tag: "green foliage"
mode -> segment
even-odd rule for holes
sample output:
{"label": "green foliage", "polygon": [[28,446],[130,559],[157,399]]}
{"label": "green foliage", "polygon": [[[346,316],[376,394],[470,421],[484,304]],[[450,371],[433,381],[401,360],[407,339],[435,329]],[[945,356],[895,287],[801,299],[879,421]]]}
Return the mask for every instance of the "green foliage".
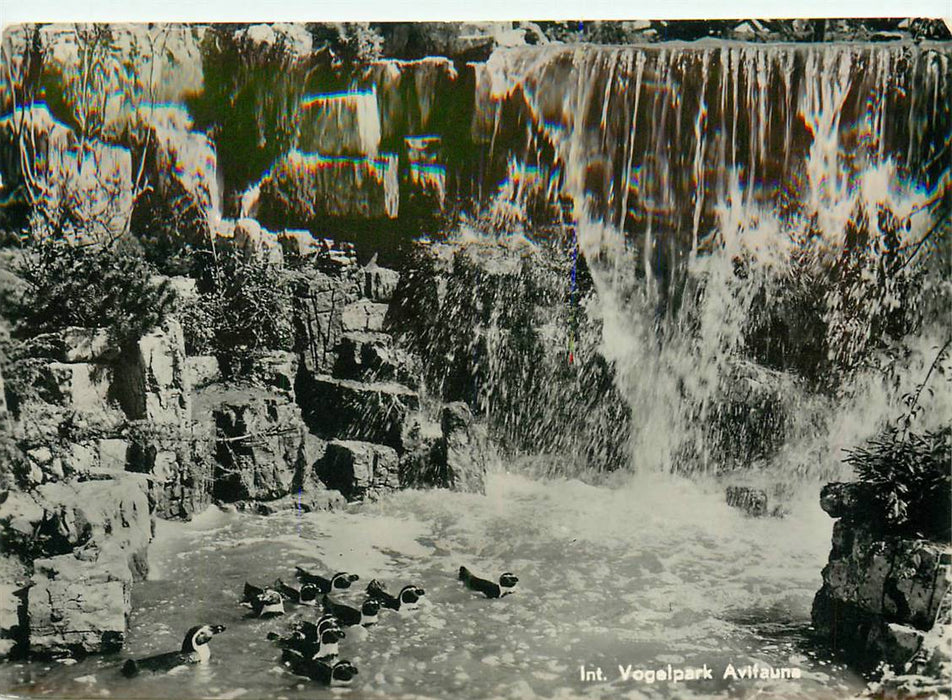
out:
{"label": "green foliage", "polygon": [[200,281],[204,293],[184,308],[182,320],[187,352],[191,354],[217,354],[224,373],[234,375],[243,372],[254,353],[261,350],[291,350],[294,339],[292,296],[287,272],[264,261],[246,257],[240,252],[229,251],[206,255]]}
{"label": "green foliage", "polygon": [[952,511],[949,506],[952,488],[952,428],[946,427],[937,431],[918,434],[891,427],[877,437],[849,452],[845,461],[853,467],[861,483],[866,485],[871,496],[870,515],[885,531],[944,540],[952,542]]}
{"label": "green foliage", "polygon": [[12,313],[17,337],[30,337],[74,326],[89,328],[107,328],[118,344],[136,339],[159,324],[172,302],[173,293],[167,281],[155,281],[155,270],[141,257],[132,252],[101,246],[76,247],[59,241],[47,240],[29,249],[17,272],[26,286]]}

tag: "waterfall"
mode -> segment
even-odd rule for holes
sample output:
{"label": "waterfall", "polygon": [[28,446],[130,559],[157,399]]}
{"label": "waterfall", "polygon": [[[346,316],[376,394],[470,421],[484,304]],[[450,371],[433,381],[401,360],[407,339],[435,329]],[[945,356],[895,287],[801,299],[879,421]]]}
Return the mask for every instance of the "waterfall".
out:
{"label": "waterfall", "polygon": [[[880,340],[900,344],[912,326],[898,318],[920,268],[900,262],[948,212],[949,57],[947,47],[701,43],[644,47],[545,46],[497,49],[485,65],[477,66],[473,140],[485,144],[501,178],[489,214],[504,225],[524,222],[542,199],[554,221],[564,216],[563,199],[570,199],[568,223],[592,274],[598,301],[591,310],[602,326],[601,352],[614,368],[615,384],[631,411],[630,459],[634,470],[708,471],[785,455],[788,470],[799,473],[836,469],[834,415],[855,409],[871,379],[855,368],[882,349]],[[864,405],[866,437],[883,420],[899,398],[894,394],[873,417]],[[923,335],[940,332],[941,325],[924,323]]]}

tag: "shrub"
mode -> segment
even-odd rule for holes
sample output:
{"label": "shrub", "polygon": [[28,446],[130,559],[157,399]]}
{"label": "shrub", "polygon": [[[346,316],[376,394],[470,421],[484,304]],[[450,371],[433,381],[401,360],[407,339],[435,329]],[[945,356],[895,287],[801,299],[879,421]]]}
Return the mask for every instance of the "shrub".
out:
{"label": "shrub", "polygon": [[200,271],[200,281],[203,291],[199,298],[185,309],[183,320],[187,352],[192,353],[213,353],[218,356],[223,371],[228,375],[240,374],[255,353],[262,350],[291,350],[294,339],[292,297],[286,271],[259,260],[246,258],[240,253],[226,250],[215,257],[207,256]]}
{"label": "shrub", "polygon": [[845,461],[853,467],[859,479],[867,488],[870,500],[867,514],[872,522],[887,532],[952,541],[952,512],[949,507],[950,494],[952,494],[952,427],[945,427],[936,431],[919,434],[891,427],[864,445],[850,451]]}
{"label": "shrub", "polygon": [[101,246],[76,247],[63,242],[47,240],[29,249],[17,272],[26,287],[12,310],[16,336],[30,337],[72,326],[89,328],[106,327],[119,344],[136,339],[159,323],[173,301],[173,292],[167,281],[156,282],[154,269],[141,257],[132,252]]}

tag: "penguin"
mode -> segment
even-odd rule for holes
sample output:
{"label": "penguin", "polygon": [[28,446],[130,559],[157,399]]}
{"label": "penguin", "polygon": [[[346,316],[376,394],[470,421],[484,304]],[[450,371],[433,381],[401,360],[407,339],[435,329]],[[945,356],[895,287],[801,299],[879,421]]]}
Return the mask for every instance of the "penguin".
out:
{"label": "penguin", "polygon": [[285,614],[283,597],[278,591],[272,588],[261,588],[250,584],[245,582],[241,604],[251,608],[255,617],[271,617]]}
{"label": "penguin", "polygon": [[514,588],[518,581],[517,577],[511,573],[507,572],[500,576],[498,584],[488,580],[477,577],[470,572],[465,566],[461,566],[459,570],[459,580],[463,582],[466,587],[474,591],[482,593],[488,598],[499,598],[512,593],[514,591],[508,589]]}
{"label": "penguin", "polygon": [[369,626],[376,624],[380,606],[379,601],[373,598],[366,599],[360,609],[355,608],[333,601],[325,594],[322,599],[322,603],[324,611],[333,615],[343,627],[358,625]]}
{"label": "penguin", "polygon": [[293,674],[306,677],[329,686],[349,686],[354,676],[358,674],[358,670],[350,661],[341,660],[331,665],[315,659],[308,659],[302,655],[290,650],[285,650],[282,655],[282,660]]}
{"label": "penguin", "polygon": [[322,659],[337,656],[339,652],[339,641],[347,635],[338,627],[328,627],[320,631],[311,623],[307,623],[308,627],[302,626],[294,630],[286,637],[281,637],[275,633],[270,633],[267,638],[277,643],[279,647],[287,651],[292,651],[303,656],[308,659]]}
{"label": "penguin", "polygon": [[413,585],[408,585],[403,588],[397,596],[393,596],[386,591],[380,582],[375,579],[368,584],[366,591],[372,598],[378,600],[383,607],[397,611],[404,610],[409,610],[417,608],[420,597],[425,596],[425,591],[421,587]]}
{"label": "penguin", "polygon": [[214,635],[225,631],[225,627],[221,625],[198,625],[189,629],[184,638],[180,652],[169,652],[138,660],[128,659],[123,665],[121,669],[122,674],[127,677],[132,677],[143,671],[154,672],[166,672],[183,665],[208,662],[211,653],[208,643]]}
{"label": "penguin", "polygon": [[300,566],[296,566],[296,576],[301,582],[311,584],[317,587],[321,594],[327,594],[337,590],[343,590],[349,588],[353,582],[359,580],[359,575],[340,572],[335,574],[329,579],[310,573]]}
{"label": "penguin", "polygon": [[274,588],[286,599],[298,604],[308,606],[315,606],[321,591],[314,584],[304,583],[298,589],[284,583],[282,579],[277,579],[274,584]]}

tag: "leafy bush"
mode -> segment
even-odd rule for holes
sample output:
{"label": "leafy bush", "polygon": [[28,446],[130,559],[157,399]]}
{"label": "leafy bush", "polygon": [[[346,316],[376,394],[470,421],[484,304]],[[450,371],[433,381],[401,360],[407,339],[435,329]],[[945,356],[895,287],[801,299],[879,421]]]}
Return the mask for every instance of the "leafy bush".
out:
{"label": "leafy bush", "polygon": [[946,427],[936,431],[919,434],[891,427],[880,435],[848,453],[845,461],[853,467],[861,483],[865,485],[871,498],[868,513],[872,522],[881,526],[884,531],[952,541],[952,510],[949,505],[952,486],[952,427]]}
{"label": "leafy bush", "polygon": [[26,285],[11,314],[16,324],[15,335],[26,338],[72,326],[88,328],[107,327],[119,345],[134,339],[158,325],[173,301],[173,292],[167,281],[156,282],[154,269],[141,257],[131,252],[102,246],[75,247],[63,242],[49,240],[32,247],[19,265],[18,275]]}
{"label": "leafy bush", "polygon": [[218,252],[216,257],[207,256],[200,274],[200,283],[203,293],[183,311],[183,323],[187,351],[191,354],[216,353],[225,374],[233,376],[242,372],[254,353],[263,350],[291,350],[294,339],[292,297],[289,279],[286,272],[263,261],[246,258],[239,252]]}

